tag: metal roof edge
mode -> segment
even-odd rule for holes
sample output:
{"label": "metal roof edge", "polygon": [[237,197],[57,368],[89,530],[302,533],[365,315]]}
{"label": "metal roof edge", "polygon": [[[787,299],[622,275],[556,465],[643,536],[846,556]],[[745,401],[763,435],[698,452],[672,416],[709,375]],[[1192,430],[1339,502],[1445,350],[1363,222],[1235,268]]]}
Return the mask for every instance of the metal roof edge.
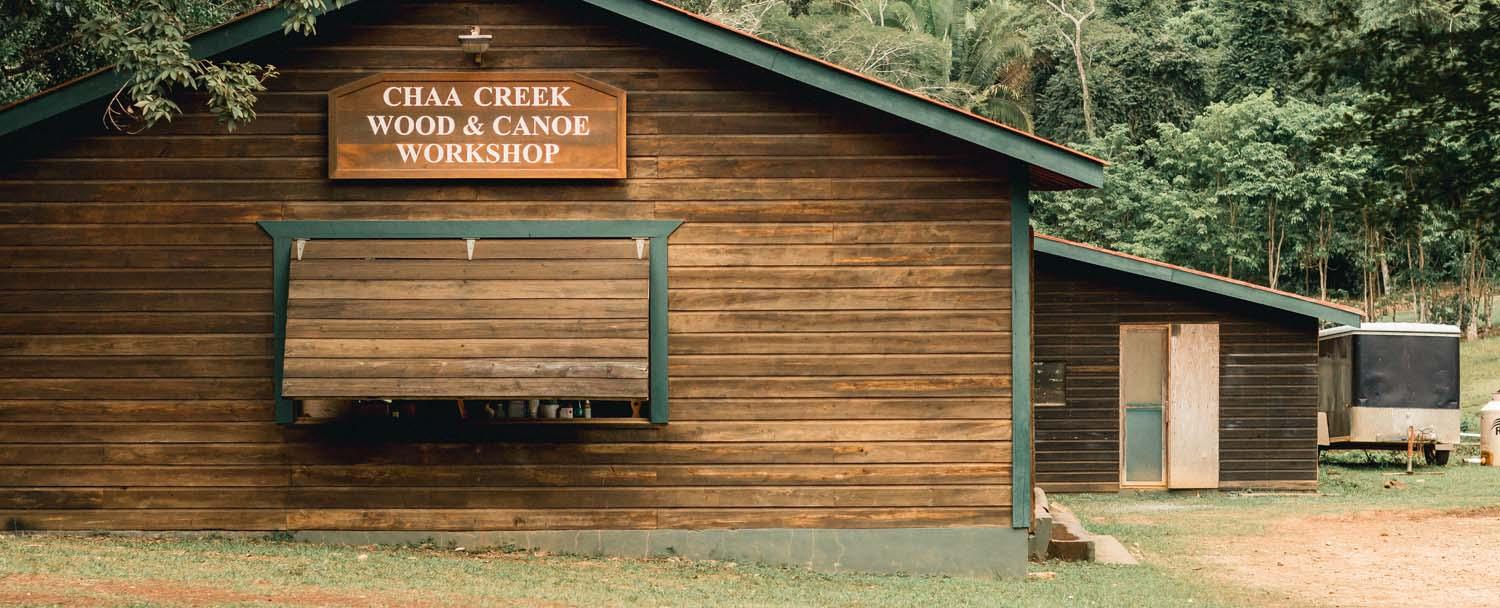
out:
{"label": "metal roof edge", "polygon": [[1363,315],[1355,310],[1336,304],[1250,284],[1205,272],[1197,271],[1106,249],[1073,242],[1037,233],[1035,251],[1091,265],[1163,281],[1338,324],[1359,327],[1363,321]]}

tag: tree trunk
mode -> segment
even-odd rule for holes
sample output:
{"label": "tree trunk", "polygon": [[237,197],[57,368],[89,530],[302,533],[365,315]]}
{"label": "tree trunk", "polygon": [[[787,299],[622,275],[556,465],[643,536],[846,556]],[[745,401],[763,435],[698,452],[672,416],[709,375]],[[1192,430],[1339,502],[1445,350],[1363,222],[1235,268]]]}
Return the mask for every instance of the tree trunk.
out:
{"label": "tree trunk", "polygon": [[1327,300],[1327,281],[1329,262],[1331,256],[1330,247],[1332,224],[1329,214],[1326,210],[1320,214],[1318,237],[1319,246],[1318,250],[1317,265],[1319,284],[1319,298]]}
{"label": "tree trunk", "polygon": [[1275,252],[1275,208],[1274,204],[1267,203],[1266,216],[1267,221],[1266,232],[1267,285],[1274,289],[1276,285],[1275,277],[1276,273]]}
{"label": "tree trunk", "polygon": [[1486,330],[1492,326],[1493,320],[1494,301],[1493,296],[1493,283],[1490,279],[1489,262],[1486,255],[1480,254],[1479,259],[1480,294],[1478,300],[1480,306],[1478,318],[1480,321],[1479,330]]}
{"label": "tree trunk", "polygon": [[1431,304],[1436,294],[1431,293],[1432,286],[1427,273],[1425,259],[1425,250],[1423,242],[1423,231],[1419,221],[1417,228],[1417,274],[1420,281],[1417,286],[1418,292],[1418,315],[1420,321],[1427,322],[1431,317]]}
{"label": "tree trunk", "polygon": [[1079,78],[1081,103],[1087,137],[1092,140],[1096,137],[1091,95],[1088,85],[1082,39],[1084,23],[1098,10],[1096,0],[1088,0],[1087,9],[1081,12],[1075,12],[1068,8],[1068,0],[1045,0],[1049,7],[1073,25],[1071,37],[1061,26],[1057,30],[1060,36],[1071,45]]}
{"label": "tree trunk", "polygon": [[1082,110],[1084,118],[1086,134],[1091,141],[1096,136],[1093,116],[1091,96],[1088,85],[1082,46],[1082,32],[1083,20],[1075,21],[1075,30],[1073,38],[1073,50],[1080,83]]}
{"label": "tree trunk", "polygon": [[1379,295],[1386,296],[1390,294],[1391,284],[1391,274],[1384,246],[1385,239],[1377,232],[1375,236],[1380,272],[1380,288]]}
{"label": "tree trunk", "polygon": [[1375,265],[1374,256],[1375,248],[1373,244],[1374,236],[1374,231],[1370,223],[1368,210],[1361,210],[1364,238],[1363,237],[1365,253],[1362,268],[1364,295],[1364,306],[1367,318],[1373,321],[1378,319],[1378,312],[1375,307],[1376,293],[1377,286],[1375,284],[1377,277],[1374,269]]}
{"label": "tree trunk", "polygon": [[[1236,235],[1237,213],[1236,205],[1231,201],[1228,206],[1229,220],[1229,234],[1231,239],[1234,239]],[[1234,243],[1230,242],[1226,248],[1227,262],[1227,271],[1226,276],[1231,279],[1235,278],[1234,269]]]}
{"label": "tree trunk", "polygon": [[1418,322],[1425,322],[1421,312],[1420,295],[1417,288],[1418,284],[1418,278],[1416,270],[1417,264],[1413,252],[1412,244],[1409,240],[1406,245],[1406,251],[1408,260],[1409,276],[1409,280],[1413,310]]}
{"label": "tree trunk", "polygon": [[1478,297],[1480,289],[1479,285],[1482,280],[1480,260],[1482,253],[1479,223],[1477,219],[1467,239],[1467,258],[1465,262],[1465,275],[1460,283],[1460,325],[1466,340],[1477,340],[1479,336],[1479,309],[1481,304]]}
{"label": "tree trunk", "polygon": [[1324,300],[1328,299],[1327,286],[1328,264],[1328,257],[1324,256],[1319,260],[1318,265],[1319,298]]}

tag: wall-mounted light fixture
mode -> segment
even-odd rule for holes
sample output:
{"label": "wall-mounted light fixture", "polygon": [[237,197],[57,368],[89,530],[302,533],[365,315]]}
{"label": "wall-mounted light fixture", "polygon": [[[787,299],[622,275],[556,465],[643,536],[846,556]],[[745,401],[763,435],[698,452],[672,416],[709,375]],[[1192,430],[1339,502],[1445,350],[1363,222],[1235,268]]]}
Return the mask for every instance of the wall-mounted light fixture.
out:
{"label": "wall-mounted light fixture", "polygon": [[478,26],[472,26],[470,33],[466,34],[462,34],[458,36],[463,52],[473,55],[475,64],[477,65],[482,64],[482,59],[483,55],[488,49],[493,36],[488,34],[481,34]]}

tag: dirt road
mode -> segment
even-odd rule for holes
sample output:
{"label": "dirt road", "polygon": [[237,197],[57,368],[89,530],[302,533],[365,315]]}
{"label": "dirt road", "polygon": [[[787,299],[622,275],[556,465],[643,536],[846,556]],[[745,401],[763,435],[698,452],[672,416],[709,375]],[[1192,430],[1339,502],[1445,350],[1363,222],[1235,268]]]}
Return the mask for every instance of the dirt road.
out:
{"label": "dirt road", "polygon": [[1222,578],[1228,583],[1252,588],[1291,604],[1341,607],[1440,606],[1500,606],[1500,506],[1484,508],[1447,511],[1371,511],[1280,520],[1270,524],[1262,535],[1216,538],[1214,547],[1206,547],[1195,557],[1206,566],[1201,571]]}

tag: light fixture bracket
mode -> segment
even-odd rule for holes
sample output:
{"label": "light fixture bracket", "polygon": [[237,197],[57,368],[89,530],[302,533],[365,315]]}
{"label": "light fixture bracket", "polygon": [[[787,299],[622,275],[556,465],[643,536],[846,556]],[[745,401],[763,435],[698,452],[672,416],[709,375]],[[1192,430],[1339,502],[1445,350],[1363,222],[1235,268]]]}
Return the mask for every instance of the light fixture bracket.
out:
{"label": "light fixture bracket", "polygon": [[460,34],[458,37],[462,51],[465,53],[473,55],[474,63],[478,65],[482,64],[483,55],[488,49],[493,36],[488,34],[481,34],[479,26],[471,26],[470,32],[466,34]]}

